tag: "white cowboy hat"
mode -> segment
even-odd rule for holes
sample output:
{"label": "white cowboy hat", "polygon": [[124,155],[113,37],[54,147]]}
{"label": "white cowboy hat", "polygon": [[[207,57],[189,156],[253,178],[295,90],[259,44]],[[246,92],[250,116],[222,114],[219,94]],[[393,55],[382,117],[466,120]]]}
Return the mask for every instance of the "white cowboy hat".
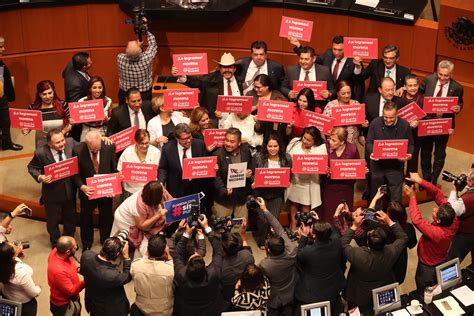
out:
{"label": "white cowboy hat", "polygon": [[231,66],[235,64],[235,59],[231,53],[224,53],[221,57],[220,61],[214,61],[217,62],[219,65],[224,66]]}

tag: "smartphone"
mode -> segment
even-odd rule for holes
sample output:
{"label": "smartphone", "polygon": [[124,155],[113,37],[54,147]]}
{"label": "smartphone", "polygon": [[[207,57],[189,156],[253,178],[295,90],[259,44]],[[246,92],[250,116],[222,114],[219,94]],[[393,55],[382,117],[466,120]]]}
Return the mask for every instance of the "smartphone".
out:
{"label": "smartphone", "polygon": [[243,218],[233,218],[231,221],[232,225],[242,225],[243,221]]}
{"label": "smartphone", "polygon": [[25,216],[31,217],[32,215],[32,209],[26,206],[26,208],[25,206],[22,210],[22,214],[27,215]]}
{"label": "smartphone", "polygon": [[387,184],[382,184],[380,187],[380,192],[386,194],[388,193],[388,188]]}
{"label": "smartphone", "polygon": [[374,212],[366,212],[364,218],[364,220],[377,220],[377,214]]}

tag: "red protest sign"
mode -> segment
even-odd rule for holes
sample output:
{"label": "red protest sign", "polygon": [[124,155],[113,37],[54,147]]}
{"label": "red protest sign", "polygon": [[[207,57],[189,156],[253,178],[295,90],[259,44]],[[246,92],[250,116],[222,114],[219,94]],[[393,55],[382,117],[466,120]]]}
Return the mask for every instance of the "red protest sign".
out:
{"label": "red protest sign", "polygon": [[178,75],[193,75],[208,74],[208,66],[207,53],[195,53],[193,54],[172,54],[173,61],[173,65],[178,69]]}
{"label": "red protest sign", "polygon": [[227,96],[219,95],[217,102],[217,111],[235,113],[251,113],[252,107],[253,97],[249,96]]}
{"label": "red protest sign", "polygon": [[408,141],[407,139],[396,139],[394,140],[374,140],[373,147],[373,159],[405,159],[407,155]]}
{"label": "red protest sign", "polygon": [[48,165],[44,167],[44,175],[47,176],[52,175],[52,182],[69,177],[73,175],[78,174],[78,162],[77,157],[72,157],[72,158]]}
{"label": "red protest sign", "polygon": [[254,183],[255,187],[288,187],[290,184],[290,168],[255,168],[255,179]]}
{"label": "red protest sign", "polygon": [[207,178],[216,176],[216,172],[215,167],[217,163],[217,156],[212,156],[210,157],[188,158],[184,159],[183,164],[183,168],[182,179],[188,179]]}
{"label": "red protest sign", "polygon": [[378,59],[378,38],[364,38],[348,37],[344,37],[344,57],[350,58],[358,56],[364,59]]}
{"label": "red protest sign", "polygon": [[363,124],[365,121],[365,104],[352,104],[354,105],[349,105],[335,106],[331,108],[331,115],[334,119],[334,126],[342,126]]}
{"label": "red protest sign", "polygon": [[331,179],[337,180],[348,179],[365,179],[366,171],[366,161],[363,159],[334,159],[330,161]]}
{"label": "red protest sign", "polygon": [[88,122],[100,121],[104,119],[104,114],[103,99],[97,99],[95,100],[90,100],[78,102],[74,102],[68,103],[69,110],[70,116],[70,122],[74,124]]}
{"label": "red protest sign", "polygon": [[328,166],[328,155],[308,154],[296,154],[292,156],[292,173],[297,174],[326,174]]}
{"label": "red protest sign", "polygon": [[122,168],[121,172],[123,177],[123,182],[146,183],[156,180],[157,176],[158,165],[156,164],[135,163],[131,162],[122,162]]}
{"label": "red protest sign", "polygon": [[292,122],[293,115],[293,111],[294,103],[290,102],[281,101],[265,100],[259,100],[258,106],[257,119],[261,121],[268,121],[275,122],[288,123]]}
{"label": "red protest sign", "polygon": [[433,113],[440,114],[449,113],[453,113],[451,109],[454,106],[458,105],[458,97],[424,97],[423,108],[423,110],[427,113]]}
{"label": "red protest sign", "polygon": [[420,120],[426,116],[426,114],[415,102],[411,102],[411,103],[402,108],[402,109],[398,110],[398,117],[399,117],[403,119],[410,123],[411,122],[415,120]]}
{"label": "red protest sign", "polygon": [[208,147],[212,145],[214,145],[217,147],[222,147],[224,143],[225,135],[227,129],[208,129],[204,130],[204,140],[206,147]]}
{"label": "red protest sign", "polygon": [[37,110],[27,110],[23,109],[9,108],[9,114],[12,128],[17,128],[24,129],[22,128],[33,130],[43,130],[43,124],[41,111]]}
{"label": "red protest sign", "polygon": [[327,82],[325,81],[299,81],[295,80],[294,82],[293,80],[293,90],[300,92],[303,88],[308,88],[312,89],[316,100],[326,100],[320,95],[320,91],[327,90]]}
{"label": "red protest sign", "polygon": [[313,26],[313,21],[298,19],[290,17],[282,16],[279,35],[281,37],[287,38],[291,36],[299,40],[310,42],[311,41],[311,37]]}
{"label": "red protest sign", "polygon": [[329,135],[334,126],[334,118],[313,112],[305,110],[303,110],[303,117],[306,126],[314,126],[320,130],[320,132],[326,135]]}
{"label": "red protest sign", "polygon": [[122,193],[122,189],[120,175],[118,172],[113,174],[109,174],[101,175],[93,177],[86,178],[86,185],[90,187],[94,188],[94,192],[90,197],[89,195],[89,200],[105,197],[113,195],[117,195]]}
{"label": "red protest sign", "polygon": [[164,110],[175,110],[190,109],[194,109],[198,104],[199,89],[174,89],[164,90]]}
{"label": "red protest sign", "polygon": [[110,140],[115,143],[115,152],[120,152],[122,151],[131,145],[134,144],[134,136],[136,132],[136,128],[135,127],[131,127],[122,131],[110,136],[109,137]]}
{"label": "red protest sign", "polygon": [[452,118],[442,118],[440,119],[423,120],[418,123],[418,136],[429,136],[449,134],[449,129],[453,128],[452,127]]}

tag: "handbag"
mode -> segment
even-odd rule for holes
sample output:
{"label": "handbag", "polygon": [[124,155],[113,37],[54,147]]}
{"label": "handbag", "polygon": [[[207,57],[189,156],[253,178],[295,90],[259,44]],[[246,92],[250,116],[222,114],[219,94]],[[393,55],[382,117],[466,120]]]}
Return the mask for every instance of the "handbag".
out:
{"label": "handbag", "polygon": [[80,316],[82,307],[80,300],[74,301],[76,300],[69,300],[68,305],[66,311],[64,315],[67,316]]}

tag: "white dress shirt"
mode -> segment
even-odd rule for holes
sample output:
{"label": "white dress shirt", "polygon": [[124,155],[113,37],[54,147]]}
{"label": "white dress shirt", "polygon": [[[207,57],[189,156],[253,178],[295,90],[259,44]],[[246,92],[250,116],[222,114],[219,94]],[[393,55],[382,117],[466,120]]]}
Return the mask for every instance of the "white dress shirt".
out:
{"label": "white dress shirt", "polygon": [[380,95],[379,111],[379,116],[383,116],[383,108],[385,104],[388,101],[386,100],[381,96]]}
{"label": "white dress shirt", "polygon": [[[50,149],[50,150],[52,154],[55,161],[58,162],[60,161],[59,152],[51,148]],[[68,159],[67,158],[64,151],[62,153],[62,160]]]}
{"label": "white dress shirt", "polygon": [[[447,97],[449,85],[451,83],[448,81],[447,83],[443,85],[441,95],[441,97]],[[433,96],[436,96],[438,93],[441,85],[439,80],[437,80],[436,86],[434,90]]]}
{"label": "white dress shirt", "polygon": [[22,303],[27,303],[33,298],[39,295],[41,291],[41,288],[35,284],[32,278],[33,273],[33,269],[28,265],[22,262],[19,258],[15,258],[16,262],[15,267],[15,272],[14,276],[9,283],[3,284],[2,292],[8,299]]}
{"label": "white dress shirt", "polygon": [[392,67],[394,68],[389,69],[385,68],[384,71],[384,77],[387,77],[387,71],[390,71],[390,75],[389,76],[395,83],[397,82],[396,79],[396,66]]}
{"label": "white dress shirt", "polygon": [[[254,62],[253,59],[250,63],[246,73],[245,82],[247,82],[251,81],[254,77],[259,68]],[[268,65],[266,60],[263,65],[260,68],[259,74],[264,74],[268,75]],[[246,95],[247,92],[253,90],[254,86],[252,81],[251,84],[243,91],[243,95]]]}
{"label": "white dress shirt", "polygon": [[[235,78],[235,76],[232,76],[232,78],[230,80],[231,87],[233,96],[240,96],[242,95],[240,91],[239,87]],[[223,79],[224,91],[224,95],[227,96],[229,95],[228,90],[228,80],[224,78]]]}
{"label": "white dress shirt", "polygon": [[458,217],[464,214],[466,210],[466,208],[463,200],[462,199],[457,197],[457,192],[453,190],[454,191],[451,191],[449,196],[448,201],[454,210],[456,214]]}
{"label": "white dress shirt", "polygon": [[[309,77],[309,81],[316,81],[316,74],[315,65],[314,63],[310,70],[308,75]],[[299,81],[304,81],[306,74],[306,69],[305,71],[302,67],[300,70]]]}
{"label": "white dress shirt", "polygon": [[[178,142],[177,141],[177,146],[179,158],[181,166],[182,168],[183,166],[183,161],[184,151],[184,147]],[[192,158],[192,146],[190,146],[186,151],[186,158]]]}
{"label": "white dress shirt", "polygon": [[[141,108],[138,112],[139,124],[139,129],[146,129],[146,121],[142,111],[141,112]],[[134,127],[135,117],[135,111],[133,110],[128,106],[129,114],[130,118],[131,126]]]}

